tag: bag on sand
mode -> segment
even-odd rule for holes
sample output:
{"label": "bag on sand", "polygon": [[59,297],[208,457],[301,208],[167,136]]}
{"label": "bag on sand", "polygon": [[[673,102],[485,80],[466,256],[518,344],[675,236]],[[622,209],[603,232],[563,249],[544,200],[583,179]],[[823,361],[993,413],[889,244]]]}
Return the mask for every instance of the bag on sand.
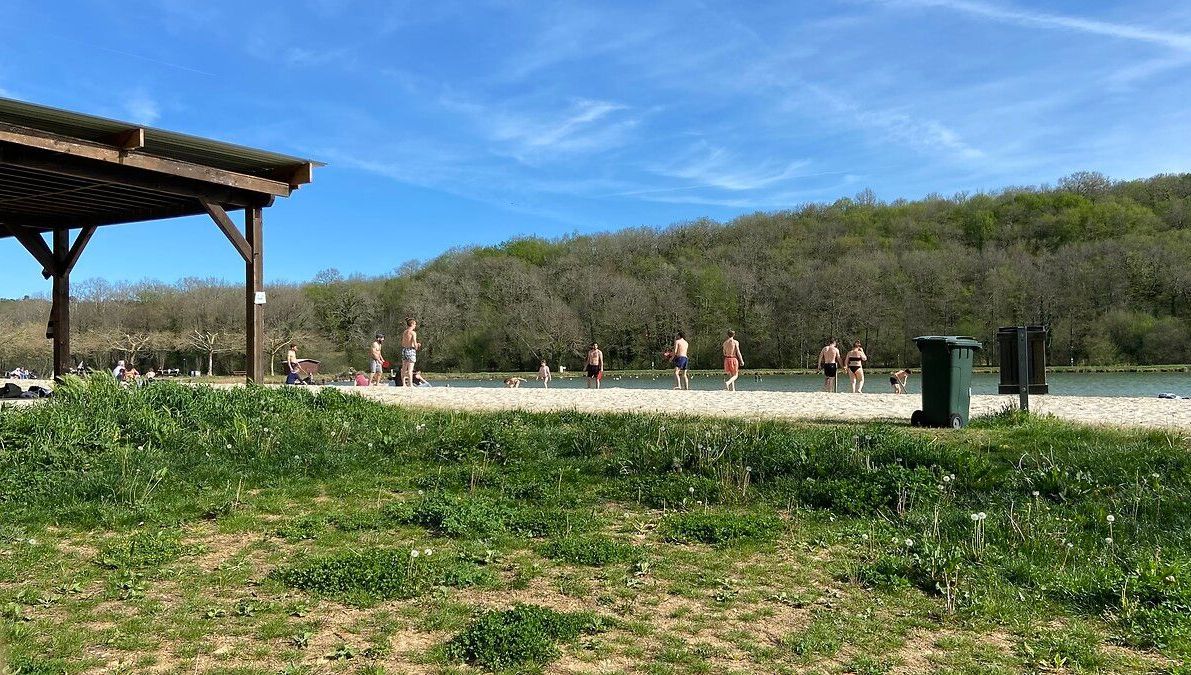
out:
{"label": "bag on sand", "polygon": [[28,388],[28,393],[34,394],[37,398],[45,398],[53,396],[53,391],[45,387],[37,385],[33,385]]}
{"label": "bag on sand", "polygon": [[19,385],[10,382],[5,384],[0,390],[0,398],[20,398],[23,393],[23,391]]}

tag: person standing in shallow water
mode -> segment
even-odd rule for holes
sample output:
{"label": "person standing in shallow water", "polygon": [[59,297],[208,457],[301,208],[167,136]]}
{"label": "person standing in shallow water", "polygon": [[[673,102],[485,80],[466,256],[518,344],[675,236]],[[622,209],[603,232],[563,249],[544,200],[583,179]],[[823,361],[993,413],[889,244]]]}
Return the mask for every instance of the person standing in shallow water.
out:
{"label": "person standing in shallow water", "polygon": [[537,377],[543,384],[543,388],[548,388],[551,377],[551,373],[546,361],[542,360],[540,363],[540,367],[538,371]]}
{"label": "person standing in shallow water", "polygon": [[597,343],[592,342],[586,360],[586,376],[587,388],[592,388],[594,382],[594,388],[599,389],[604,367],[604,356]]}
{"label": "person standing in shallow water", "polygon": [[820,352],[817,370],[821,370],[824,373],[825,379],[823,391],[834,393],[836,390],[837,374],[838,369],[842,364],[841,355],[835,339],[831,339],[830,341]]}
{"label": "person standing in shallow water", "polygon": [[735,338],[735,331],[730,329],[727,333],[727,338],[722,346],[722,350],[724,362],[724,372],[729,376],[725,383],[725,389],[729,391],[736,391],[735,384],[738,377],[740,368],[744,366],[744,362],[740,349],[739,343]]}
{"label": "person standing in shallow water", "polygon": [[672,349],[675,372],[676,384],[675,389],[690,390],[689,371],[689,359],[688,355],[689,345],[685,337],[683,332],[678,332]]}
{"label": "person standing in shallow water", "polygon": [[862,348],[862,344],[859,340],[855,340],[852,350],[847,353],[845,358],[851,381],[852,393],[863,393],[864,377],[863,365],[867,360],[867,356]]}

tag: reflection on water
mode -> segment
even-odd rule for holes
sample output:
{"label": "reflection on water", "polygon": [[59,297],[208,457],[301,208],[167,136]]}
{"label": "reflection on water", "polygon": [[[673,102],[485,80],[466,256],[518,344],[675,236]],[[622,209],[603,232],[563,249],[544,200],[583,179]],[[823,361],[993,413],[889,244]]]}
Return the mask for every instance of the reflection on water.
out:
{"label": "reflection on water", "polygon": [[[1164,391],[1191,397],[1191,373],[1051,373],[1047,377],[1052,395],[1155,397]],[[794,375],[768,376],[758,380],[748,374],[747,369],[738,380],[737,389],[742,390],[809,392],[820,390],[823,380],[819,375]],[[619,376],[613,371],[608,371],[602,385],[606,388],[663,389],[672,388],[675,382],[671,373],[659,371],[656,377]],[[874,370],[867,374],[864,390],[869,393],[891,393],[888,370]],[[502,380],[434,380],[434,373],[425,373],[435,386],[470,387],[504,387]],[[999,376],[991,373],[978,373],[973,376],[973,394],[996,394]],[[691,387],[697,390],[714,390],[722,388],[723,375],[691,375]],[[551,388],[581,389],[585,387],[584,378],[569,378],[551,380]],[[919,375],[916,371],[909,383],[909,394],[920,394]],[[841,391],[851,391],[847,377],[841,374],[836,388]],[[541,387],[541,382],[530,380],[522,385],[527,388]]]}

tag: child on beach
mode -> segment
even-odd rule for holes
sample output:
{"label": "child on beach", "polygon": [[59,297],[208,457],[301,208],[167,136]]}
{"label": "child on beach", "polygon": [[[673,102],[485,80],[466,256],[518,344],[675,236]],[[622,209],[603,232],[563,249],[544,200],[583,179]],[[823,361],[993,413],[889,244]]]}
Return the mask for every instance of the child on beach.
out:
{"label": "child on beach", "polygon": [[908,378],[911,374],[911,370],[907,369],[903,369],[890,374],[890,382],[894,393],[901,394],[906,393],[906,386]]}
{"label": "child on beach", "polygon": [[543,382],[543,388],[548,388],[551,377],[550,371],[546,361],[542,360],[540,363],[540,367],[537,374],[537,379]]}

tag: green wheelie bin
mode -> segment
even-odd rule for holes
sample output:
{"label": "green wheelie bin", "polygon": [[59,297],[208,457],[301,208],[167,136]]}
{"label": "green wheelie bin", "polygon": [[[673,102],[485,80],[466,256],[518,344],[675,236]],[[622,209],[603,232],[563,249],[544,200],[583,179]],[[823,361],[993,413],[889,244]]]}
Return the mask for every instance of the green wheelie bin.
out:
{"label": "green wheelie bin", "polygon": [[971,337],[961,336],[921,336],[913,339],[921,352],[922,409],[914,412],[911,418],[911,425],[918,426],[948,427],[959,429],[968,423],[970,405],[972,370],[975,352],[984,348],[982,343]]}

